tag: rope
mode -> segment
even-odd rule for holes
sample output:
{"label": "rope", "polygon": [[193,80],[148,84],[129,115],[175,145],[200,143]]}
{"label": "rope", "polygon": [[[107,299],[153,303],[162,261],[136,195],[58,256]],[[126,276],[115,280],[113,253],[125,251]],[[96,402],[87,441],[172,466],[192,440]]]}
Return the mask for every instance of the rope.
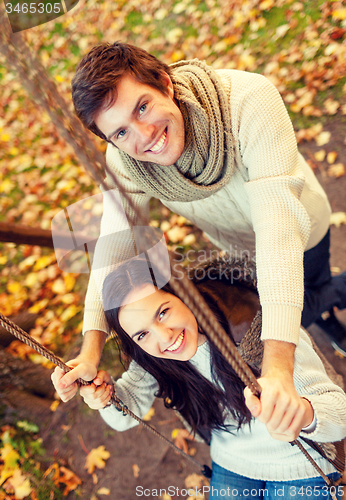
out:
{"label": "rope", "polygon": [[[0,17],[2,28],[0,35],[0,48],[6,57],[11,66],[15,68],[24,86],[33,97],[47,112],[62,136],[73,149],[76,155],[92,177],[97,182],[107,191],[108,187],[103,179],[102,170],[106,172],[128,204],[134,215],[127,211],[127,217],[131,227],[140,224],[146,227],[147,223],[113,173],[106,164],[103,156],[91,140],[87,140],[86,132],[79,121],[69,110],[68,105],[59,93],[57,87],[48,77],[41,63],[32,54],[20,33],[12,35],[10,26],[2,4],[0,4]],[[201,327],[207,331],[211,339],[234,370],[247,387],[257,396],[261,394],[261,389],[254,375],[243,360],[226,333],[219,324],[208,306],[198,291],[185,275],[183,279],[174,279],[174,271],[170,283],[175,292],[183,300],[193,313]],[[24,331],[18,332],[18,327],[4,316],[0,314],[0,323],[13,334],[29,345],[65,371],[71,369],[51,352],[47,350],[32,338],[28,339]],[[143,425],[152,429],[149,425],[139,420]],[[292,444],[298,445],[298,441],[294,440]],[[195,461],[190,456],[186,455],[189,459]],[[309,461],[315,462],[310,456]],[[85,381],[79,381],[84,386]],[[317,463],[314,467],[319,470]],[[308,454],[305,449],[304,455]],[[167,440],[174,447],[173,443]]]}

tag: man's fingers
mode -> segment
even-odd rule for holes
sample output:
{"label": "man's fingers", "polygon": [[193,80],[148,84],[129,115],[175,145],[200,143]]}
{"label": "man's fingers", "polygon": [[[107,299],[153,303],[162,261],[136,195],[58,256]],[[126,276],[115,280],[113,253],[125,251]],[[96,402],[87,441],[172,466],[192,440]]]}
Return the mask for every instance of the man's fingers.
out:
{"label": "man's fingers", "polygon": [[246,387],[244,391],[245,401],[246,405],[254,417],[258,417],[261,413],[261,404],[260,400],[256,396],[251,393],[250,389]]}

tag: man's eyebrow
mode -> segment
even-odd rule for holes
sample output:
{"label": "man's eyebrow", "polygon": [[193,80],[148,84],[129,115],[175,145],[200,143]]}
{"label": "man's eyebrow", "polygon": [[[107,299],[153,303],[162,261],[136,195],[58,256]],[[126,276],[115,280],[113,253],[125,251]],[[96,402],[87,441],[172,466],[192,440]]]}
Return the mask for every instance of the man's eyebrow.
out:
{"label": "man's eyebrow", "polygon": [[[159,313],[161,308],[165,305],[169,303],[169,301],[168,301],[161,304],[160,305],[155,312],[152,318],[152,322],[153,322]],[[141,334],[142,332],[143,334],[143,330],[140,330],[132,335],[131,337],[133,340],[136,336]]]}
{"label": "man's eyebrow", "polygon": [[[138,99],[135,106],[134,107],[132,113],[132,115],[133,117],[136,113],[139,107],[142,100],[150,96],[150,94],[142,94]],[[118,127],[116,130],[107,136],[107,140],[109,140],[115,135],[119,132],[125,128],[123,127]]]}

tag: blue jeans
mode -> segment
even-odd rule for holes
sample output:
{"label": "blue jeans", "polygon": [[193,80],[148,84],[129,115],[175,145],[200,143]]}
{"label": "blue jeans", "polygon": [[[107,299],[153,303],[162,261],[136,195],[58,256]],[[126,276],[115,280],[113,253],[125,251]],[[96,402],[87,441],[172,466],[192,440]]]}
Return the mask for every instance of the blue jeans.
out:
{"label": "blue jeans", "polygon": [[328,230],[326,236],[314,247],[304,253],[304,284],[305,288],[304,305],[302,316],[302,325],[306,328],[312,323],[320,317],[323,312],[331,310],[335,306],[341,309],[346,308],[346,272],[334,277],[331,276],[329,261],[330,254],[329,250],[330,244],[330,230]]}
{"label": "blue jeans", "polygon": [[[321,500],[333,500],[322,477],[317,477],[299,480],[289,481],[266,481],[251,479],[231,472],[221,467],[213,462],[212,467],[212,475],[209,493],[209,500],[239,499],[258,500],[315,500],[318,498]],[[345,486],[340,485],[331,489],[340,500]],[[327,476],[335,481],[341,476],[337,472]]]}

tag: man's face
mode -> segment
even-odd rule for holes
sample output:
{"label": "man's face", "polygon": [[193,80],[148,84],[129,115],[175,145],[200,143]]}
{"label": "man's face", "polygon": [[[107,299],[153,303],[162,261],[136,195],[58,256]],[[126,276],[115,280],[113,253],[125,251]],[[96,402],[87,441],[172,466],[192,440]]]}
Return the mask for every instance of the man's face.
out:
{"label": "man's face", "polygon": [[123,75],[117,86],[117,99],[109,109],[101,111],[95,120],[97,126],[118,148],[137,160],[151,162],[167,166],[174,164],[182,154],[185,141],[183,116],[175,103],[173,85],[168,75],[164,76],[168,94],[165,95],[150,86],[141,83],[129,75]]}

